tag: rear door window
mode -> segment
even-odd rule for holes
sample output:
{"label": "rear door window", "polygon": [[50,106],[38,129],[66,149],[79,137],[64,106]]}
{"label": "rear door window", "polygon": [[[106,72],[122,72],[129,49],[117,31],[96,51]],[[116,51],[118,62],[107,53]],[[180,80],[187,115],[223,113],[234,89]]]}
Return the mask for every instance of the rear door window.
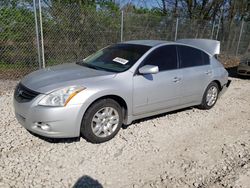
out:
{"label": "rear door window", "polygon": [[204,65],[208,65],[209,63],[209,56],[207,54],[200,50],[192,47],[186,46],[178,46],[178,50],[180,61],[180,67],[182,68],[198,66]]}

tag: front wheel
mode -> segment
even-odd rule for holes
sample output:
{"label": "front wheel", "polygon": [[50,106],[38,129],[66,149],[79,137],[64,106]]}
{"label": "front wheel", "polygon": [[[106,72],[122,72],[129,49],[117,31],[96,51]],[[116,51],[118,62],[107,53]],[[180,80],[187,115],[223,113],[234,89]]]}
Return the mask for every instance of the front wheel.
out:
{"label": "front wheel", "polygon": [[211,82],[208,86],[204,93],[201,105],[199,107],[202,109],[210,109],[214,106],[217,101],[219,93],[219,88],[217,83],[213,82]]}
{"label": "front wheel", "polygon": [[118,132],[119,131],[122,124],[122,110],[120,106],[117,102],[112,99],[103,99],[98,101],[91,105],[84,115],[81,127],[81,133],[86,140],[93,143],[100,143],[105,142],[113,138]]}

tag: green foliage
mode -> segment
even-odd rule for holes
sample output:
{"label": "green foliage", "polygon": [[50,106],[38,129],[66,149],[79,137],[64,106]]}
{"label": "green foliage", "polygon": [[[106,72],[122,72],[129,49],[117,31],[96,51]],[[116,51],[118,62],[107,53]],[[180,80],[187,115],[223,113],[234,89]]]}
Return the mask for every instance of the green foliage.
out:
{"label": "green foliage", "polygon": [[5,40],[7,39],[13,41],[13,40],[18,41],[22,40],[27,34],[26,32],[19,32],[22,31],[29,31],[33,27],[34,29],[34,18],[32,14],[29,10],[20,8],[3,8],[1,9],[0,10],[0,26],[2,31],[0,34],[0,40]]}
{"label": "green foliage", "polygon": [[[222,42],[227,42],[229,48],[233,51],[238,38],[239,29],[232,30],[230,24],[226,23],[224,19],[229,18],[229,10],[235,11],[231,15],[241,15],[238,10],[244,9],[246,0],[241,0],[238,2],[232,0],[229,6],[228,1],[216,0],[206,1],[204,5],[201,1],[179,1],[163,0],[157,2],[166,2],[166,5],[170,5],[165,11],[161,6],[148,8],[144,7],[138,7],[131,3],[127,3],[122,7],[113,0],[42,0],[42,12],[44,41],[45,57],[47,65],[51,65],[66,62],[71,62],[76,60],[80,60],[95,51],[106,46],[120,41],[121,17],[121,10],[124,10],[124,40],[141,39],[154,39],[173,40],[175,29],[175,16],[195,18],[199,18],[202,22],[195,20],[179,19],[178,37],[201,37],[210,38],[212,29],[212,17],[218,18],[221,4],[225,1],[225,12],[222,25],[219,36]],[[35,27],[35,23],[32,0],[0,0],[0,65],[12,64],[13,68],[17,65],[38,66]],[[242,33],[242,38],[245,41],[244,46],[249,45],[249,33],[247,30]],[[211,20],[204,21],[205,18]],[[172,2],[178,2],[176,5]],[[239,2],[243,2],[242,6]]]}
{"label": "green foliage", "polygon": [[95,51],[111,43],[116,43],[119,39],[118,33],[120,30],[120,13],[118,8],[116,4],[110,3],[103,3],[99,5],[101,6],[95,8],[78,4],[71,4],[55,3],[54,1],[53,7],[48,7],[44,12],[43,16],[44,20],[43,24],[44,26],[45,55],[47,60],[54,59],[59,63],[81,59],[86,56]]}
{"label": "green foliage", "polygon": [[6,62],[13,63],[16,61],[21,61],[30,62],[34,61],[34,56],[35,52],[34,45],[34,39],[35,35],[34,30],[34,19],[33,15],[31,11],[23,8],[4,7],[0,9],[0,31],[1,29],[0,36],[0,59]]}
{"label": "green foliage", "polygon": [[1,61],[0,62],[0,70],[15,70],[26,69],[30,68],[30,64],[23,62],[8,63]]}

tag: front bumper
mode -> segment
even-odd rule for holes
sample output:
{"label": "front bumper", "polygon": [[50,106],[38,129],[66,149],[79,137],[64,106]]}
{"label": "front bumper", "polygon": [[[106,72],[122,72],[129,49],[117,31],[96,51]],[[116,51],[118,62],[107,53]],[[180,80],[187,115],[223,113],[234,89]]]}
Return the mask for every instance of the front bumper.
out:
{"label": "front bumper", "polygon": [[78,137],[80,134],[80,128],[82,117],[82,104],[76,105],[69,105],[65,107],[50,107],[38,106],[35,99],[30,102],[20,103],[14,99],[14,104],[15,114],[17,119],[20,124],[28,130],[36,134],[47,137],[58,138]]}
{"label": "front bumper", "polygon": [[223,95],[226,91],[230,85],[231,84],[231,80],[228,80],[227,83],[222,86],[222,90],[220,92],[219,97]]}
{"label": "front bumper", "polygon": [[237,74],[244,76],[250,76],[250,66],[244,65],[239,65],[237,69]]}
{"label": "front bumper", "polygon": [[237,74],[244,76],[250,76],[250,71],[244,70],[239,70],[238,69]]}

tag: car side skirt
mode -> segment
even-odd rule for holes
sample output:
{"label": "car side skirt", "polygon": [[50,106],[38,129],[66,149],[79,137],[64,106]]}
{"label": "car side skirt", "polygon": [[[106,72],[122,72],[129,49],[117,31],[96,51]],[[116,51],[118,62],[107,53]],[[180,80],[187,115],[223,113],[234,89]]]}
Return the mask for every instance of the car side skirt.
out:
{"label": "car side skirt", "polygon": [[133,121],[144,118],[156,115],[158,115],[169,112],[182,109],[185,108],[194,106],[199,105],[197,102],[193,102],[191,103],[190,103],[183,105],[173,107],[169,108],[151,112],[138,115],[134,116],[135,115],[128,116],[126,123],[125,121],[124,124],[126,125],[131,124]]}

